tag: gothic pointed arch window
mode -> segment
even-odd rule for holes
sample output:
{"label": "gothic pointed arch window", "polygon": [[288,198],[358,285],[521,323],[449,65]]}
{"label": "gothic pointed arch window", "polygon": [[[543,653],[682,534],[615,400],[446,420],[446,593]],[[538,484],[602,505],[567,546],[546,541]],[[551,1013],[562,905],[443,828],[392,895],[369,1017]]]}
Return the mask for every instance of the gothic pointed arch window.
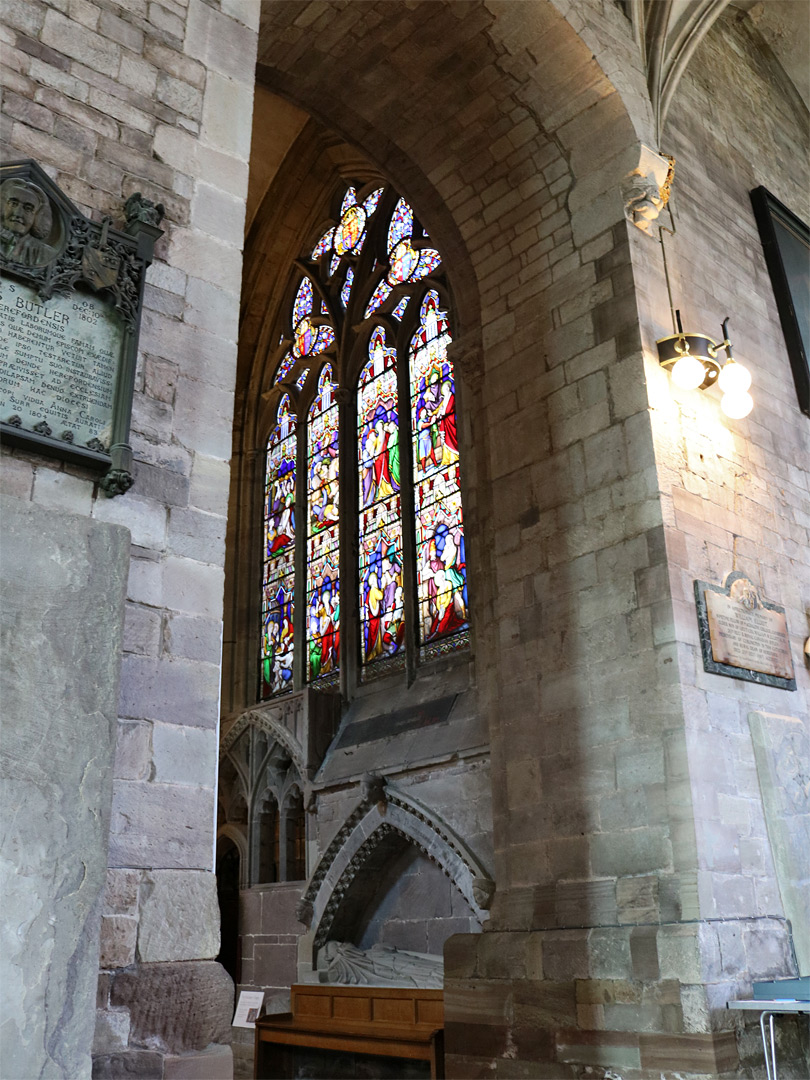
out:
{"label": "gothic pointed arch window", "polygon": [[266,446],[259,698],[268,698],[309,684],[340,687],[348,693],[356,683],[396,669],[413,670],[418,663],[465,646],[468,639],[468,593],[453,366],[450,357],[451,315],[442,259],[409,204],[389,187],[370,184],[341,190],[336,214],[294,266],[272,369],[273,423]]}

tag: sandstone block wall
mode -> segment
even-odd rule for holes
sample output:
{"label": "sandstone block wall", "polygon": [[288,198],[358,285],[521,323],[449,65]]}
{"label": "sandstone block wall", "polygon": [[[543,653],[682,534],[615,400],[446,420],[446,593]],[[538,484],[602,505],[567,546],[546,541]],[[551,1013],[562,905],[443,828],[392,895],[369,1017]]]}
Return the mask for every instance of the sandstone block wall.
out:
{"label": "sandstone block wall", "polygon": [[[0,38],[5,96],[0,134],[4,159],[34,157],[86,214],[97,220],[107,213],[119,220],[124,200],[135,190],[167,207],[163,235],[147,278],[131,435],[135,456],[135,485],[125,496],[107,501],[84,471],[18,451],[3,453],[1,489],[46,511],[67,511],[95,523],[126,525],[131,535],[110,847],[111,872],[102,933],[102,967],[108,974],[123,966],[204,960],[216,956],[218,915],[212,874],[224,548],[241,265],[259,4],[249,0],[98,0],[11,0],[3,6]],[[149,1044],[148,1020],[136,1026],[128,1003],[108,1000],[109,977],[102,978],[96,1051],[107,1056]],[[163,925],[167,911],[182,915]]]}
{"label": "sandstone block wall", "polygon": [[[687,731],[681,769],[693,799],[697,849],[696,907],[702,918],[739,919],[735,936],[748,942],[745,963],[713,974],[708,1003],[717,1008],[765,970],[775,970],[772,934],[785,933],[784,916],[793,921],[803,969],[809,961],[802,907],[796,904],[791,880],[780,879],[774,856],[780,846],[779,824],[764,801],[769,769],[777,769],[786,792],[795,786],[800,750],[791,757],[783,728],[801,729],[808,721],[810,678],[802,654],[810,595],[810,523],[807,512],[810,483],[810,422],[799,410],[787,353],[748,193],[762,184],[806,221],[810,215],[810,202],[802,176],[807,158],[807,122],[782,88],[773,62],[757,43],[749,23],[731,13],[717,23],[702,44],[673,104],[662,148],[677,158],[673,205],[678,234],[667,241],[675,293],[686,323],[719,338],[721,320],[728,315],[735,356],[752,371],[755,408],[744,421],[730,421],[719,410],[719,393],[678,392],[653,360],[647,368],[672,596],[672,609],[660,609],[655,632],[675,648]],[[694,579],[722,582],[731,570],[743,571],[767,599],[785,607],[798,690],[791,692],[705,673],[700,650],[693,589]],[[653,339],[668,332],[668,312],[655,267],[661,252],[642,238],[636,246],[646,349],[654,356]],[[757,760],[749,713],[758,712],[769,742],[766,756]],[[806,862],[805,843],[795,829],[787,845],[792,861]],[[761,940],[746,920],[766,915],[774,920]],[[708,102],[718,97],[728,104],[719,126]],[[779,947],[787,975],[795,962],[787,942]],[[748,133],[742,149],[734,133],[744,124]]]}
{"label": "sandstone block wall", "polygon": [[99,929],[106,868],[122,629],[122,609],[129,557],[129,533],[120,526],[98,524],[65,512],[1,496],[0,603],[2,607],[2,754],[2,842],[3,942],[0,974],[5,1002],[0,1057],[0,1074],[7,1077],[89,1076],[99,957]]}
{"label": "sandstone block wall", "polygon": [[[710,851],[723,863],[736,857],[731,831],[709,838],[704,826],[713,770],[728,769],[741,747],[715,738],[727,714],[701,711],[683,688],[683,649],[671,625],[686,594],[670,569],[676,563],[655,367],[645,360],[652,328],[645,299],[664,285],[661,265],[638,255],[647,240],[626,225],[617,195],[636,137],[650,134],[639,54],[633,52],[632,28],[617,5],[565,4],[566,23],[549,4],[402,5],[381,31],[378,7],[302,6],[295,20],[279,9],[266,13],[259,39],[259,76],[358,141],[417,205],[448,263],[462,339],[458,364],[466,436],[475,450],[467,457],[469,546],[475,613],[476,681],[492,740],[496,897],[491,930],[476,938],[459,938],[448,954],[448,1068],[456,1075],[573,1075],[591,1064],[642,1075],[676,1061],[697,1074],[734,1070],[751,1047],[728,1030],[715,1031],[723,982],[741,986],[753,970],[787,973],[791,958],[783,921],[764,893],[757,902],[761,925],[726,930],[690,922],[734,911],[740,878],[734,867],[706,876]],[[690,494],[708,460],[705,437],[685,454],[678,485]],[[712,262],[715,290],[727,280],[696,216],[689,250]],[[741,214],[739,200],[724,192],[709,219],[718,227]],[[721,788],[725,816],[742,813],[737,792]],[[712,908],[706,897],[716,883],[729,899]],[[362,79],[345,81],[356,55],[362,58]],[[691,296],[701,290],[698,267],[689,267]],[[701,86],[701,102],[716,101],[715,86]],[[516,957],[540,953],[530,973]],[[779,534],[792,537],[796,522],[784,519]],[[746,101],[741,84],[722,95]],[[794,448],[784,445],[776,457],[789,462]],[[571,1000],[570,1010],[554,1011],[561,996]],[[714,78],[714,63],[705,63],[700,77]]]}

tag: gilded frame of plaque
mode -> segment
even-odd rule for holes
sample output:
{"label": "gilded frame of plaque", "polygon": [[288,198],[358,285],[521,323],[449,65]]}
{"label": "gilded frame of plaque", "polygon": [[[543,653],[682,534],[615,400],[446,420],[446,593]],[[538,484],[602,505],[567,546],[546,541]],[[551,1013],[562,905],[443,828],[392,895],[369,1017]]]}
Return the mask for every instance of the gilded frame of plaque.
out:
{"label": "gilded frame of plaque", "polygon": [[35,162],[29,159],[0,165],[0,441],[103,473],[98,483],[109,498],[126,491],[133,482],[129,433],[145,272],[151,261],[163,209],[133,194],[123,208],[128,220],[124,231],[112,227],[110,218],[95,223],[84,215]]}
{"label": "gilded frame of plaque", "polygon": [[[724,585],[698,580],[694,580],[699,632],[704,670],[713,674],[719,674],[794,692],[797,688],[785,616],[785,608],[762,599],[758,591],[743,573],[735,571],[727,575]],[[750,650],[759,651],[767,655],[767,661],[759,666],[769,666],[772,670],[764,671],[730,662],[736,650],[738,661]],[[730,640],[736,635],[740,640],[736,646],[723,639],[723,620],[731,627]],[[762,645],[766,638],[772,648]]]}

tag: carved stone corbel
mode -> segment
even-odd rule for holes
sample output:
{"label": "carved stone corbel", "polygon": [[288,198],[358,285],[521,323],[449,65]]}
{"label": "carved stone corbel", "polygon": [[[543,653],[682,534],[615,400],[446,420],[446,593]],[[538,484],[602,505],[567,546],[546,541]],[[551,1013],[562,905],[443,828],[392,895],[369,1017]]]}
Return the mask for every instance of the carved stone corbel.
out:
{"label": "carved stone corbel", "polygon": [[643,144],[639,144],[639,162],[623,179],[621,189],[625,215],[628,221],[647,234],[652,236],[652,225],[668,202],[674,169],[674,159],[657,153]]}

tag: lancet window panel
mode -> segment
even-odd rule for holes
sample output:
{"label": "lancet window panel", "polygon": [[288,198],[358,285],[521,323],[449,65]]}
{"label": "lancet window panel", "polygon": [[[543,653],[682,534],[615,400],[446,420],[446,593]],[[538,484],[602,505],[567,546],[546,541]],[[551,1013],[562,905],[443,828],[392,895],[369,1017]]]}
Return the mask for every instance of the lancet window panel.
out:
{"label": "lancet window panel", "polygon": [[[387,186],[352,184],[338,194],[335,218],[324,226],[292,270],[267,392],[273,417],[266,450],[260,677],[260,698],[270,698],[310,683],[349,691],[355,682],[465,646],[469,631],[468,598],[454,371],[447,349],[453,337],[442,257],[407,202]],[[296,532],[295,520],[307,524]]]}

